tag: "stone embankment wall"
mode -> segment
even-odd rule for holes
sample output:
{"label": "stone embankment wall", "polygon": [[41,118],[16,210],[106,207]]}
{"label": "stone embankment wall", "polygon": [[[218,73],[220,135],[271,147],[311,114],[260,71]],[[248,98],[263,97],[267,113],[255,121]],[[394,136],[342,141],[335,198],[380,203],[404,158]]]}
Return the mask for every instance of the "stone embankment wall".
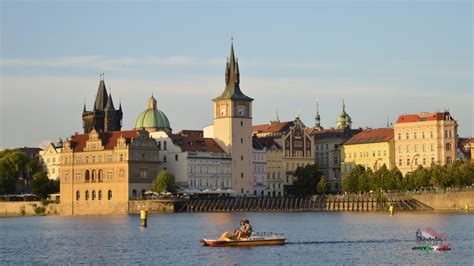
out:
{"label": "stone embankment wall", "polygon": [[128,212],[131,214],[136,214],[140,213],[141,209],[146,210],[150,213],[171,213],[175,212],[175,202],[171,200],[132,200],[134,201],[129,201],[129,208]]}
{"label": "stone embankment wall", "polygon": [[435,210],[448,211],[462,211],[465,205],[468,204],[471,212],[474,212],[474,191],[467,191],[465,192],[451,192],[436,194],[419,194],[411,195],[413,198],[431,207]]}
{"label": "stone embankment wall", "polygon": [[[25,216],[38,215],[42,215],[35,212],[35,208],[40,207],[44,207],[40,201],[18,201],[16,202],[0,202],[0,216],[20,216],[27,215]],[[60,209],[58,204],[51,203],[47,205],[45,210],[44,215],[60,215]]]}

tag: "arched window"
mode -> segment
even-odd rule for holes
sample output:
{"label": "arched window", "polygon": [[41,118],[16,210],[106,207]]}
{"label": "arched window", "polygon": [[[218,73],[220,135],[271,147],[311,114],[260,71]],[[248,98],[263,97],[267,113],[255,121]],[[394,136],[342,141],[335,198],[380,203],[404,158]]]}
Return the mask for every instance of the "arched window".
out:
{"label": "arched window", "polygon": [[135,199],[137,198],[137,191],[135,188],[132,192],[132,198]]}
{"label": "arched window", "polygon": [[100,169],[98,172],[98,181],[101,182],[103,181],[103,171]]}
{"label": "arched window", "polygon": [[145,189],[142,189],[141,194],[142,197],[146,196],[145,195]]}
{"label": "arched window", "polygon": [[89,170],[86,170],[85,173],[85,182],[89,182],[90,180],[90,174]]}
{"label": "arched window", "polygon": [[92,170],[91,178],[91,182],[95,182],[96,173],[95,170]]}
{"label": "arched window", "polygon": [[89,191],[86,190],[85,193],[85,200],[87,201],[89,198]]}
{"label": "arched window", "polygon": [[96,198],[96,193],[94,189],[92,192],[92,200],[95,200]]}
{"label": "arched window", "polygon": [[98,195],[98,200],[102,200],[102,192],[103,191],[99,190]]}
{"label": "arched window", "polygon": [[80,193],[78,190],[76,193],[76,201],[79,201],[80,197]]}
{"label": "arched window", "polygon": [[112,198],[112,192],[110,189],[108,192],[108,200],[111,200]]}

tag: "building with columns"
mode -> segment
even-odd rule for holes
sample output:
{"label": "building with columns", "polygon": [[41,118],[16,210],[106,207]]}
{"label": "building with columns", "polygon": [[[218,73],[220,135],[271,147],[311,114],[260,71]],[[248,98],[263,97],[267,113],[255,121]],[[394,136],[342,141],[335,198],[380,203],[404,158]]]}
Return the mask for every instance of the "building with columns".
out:
{"label": "building with columns", "polygon": [[395,151],[395,159],[398,169],[405,175],[415,169],[420,165],[424,167],[428,167],[432,164],[447,165],[451,164],[456,158],[457,148],[457,123],[449,112],[437,112],[431,113],[408,114],[399,116],[394,127],[396,153]]}

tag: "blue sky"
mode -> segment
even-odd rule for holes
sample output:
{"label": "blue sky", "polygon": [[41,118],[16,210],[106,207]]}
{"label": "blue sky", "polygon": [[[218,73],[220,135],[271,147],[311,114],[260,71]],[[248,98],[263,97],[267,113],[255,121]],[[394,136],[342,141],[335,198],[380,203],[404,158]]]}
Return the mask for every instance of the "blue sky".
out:
{"label": "blue sky", "polygon": [[158,108],[167,114],[174,131],[185,129],[197,129],[212,123],[212,99],[223,90],[225,59],[228,54],[232,34],[241,72],[241,89],[254,99],[254,123],[265,123],[274,118],[277,107],[282,120],[293,120],[299,111],[306,126],[314,126],[315,100],[319,100],[323,126],[332,127],[341,111],[341,102],[344,97],[355,127],[384,127],[388,116],[393,123],[399,114],[450,110],[458,121],[460,136],[473,136],[473,106],[472,1],[381,1],[249,2],[234,2],[218,3],[213,1],[167,2],[57,1],[21,2],[1,1],[1,124],[0,147],[33,146],[81,131],[81,114],[83,102],[92,107],[100,73],[104,71],[106,84],[110,87],[116,104],[121,99],[124,109],[124,129],[132,129],[136,116],[145,109],[147,99],[153,91],[158,100]]}

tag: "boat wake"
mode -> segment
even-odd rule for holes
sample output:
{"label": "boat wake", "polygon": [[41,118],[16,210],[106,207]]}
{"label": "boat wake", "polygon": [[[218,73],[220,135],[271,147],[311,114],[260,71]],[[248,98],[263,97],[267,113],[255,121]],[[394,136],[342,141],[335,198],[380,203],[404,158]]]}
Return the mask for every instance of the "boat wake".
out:
{"label": "boat wake", "polygon": [[405,242],[409,242],[413,240],[397,239],[381,239],[379,240],[351,240],[331,241],[302,241],[290,242],[286,242],[286,246],[291,244],[296,245],[301,245],[322,244],[361,244],[380,243],[384,243]]}

